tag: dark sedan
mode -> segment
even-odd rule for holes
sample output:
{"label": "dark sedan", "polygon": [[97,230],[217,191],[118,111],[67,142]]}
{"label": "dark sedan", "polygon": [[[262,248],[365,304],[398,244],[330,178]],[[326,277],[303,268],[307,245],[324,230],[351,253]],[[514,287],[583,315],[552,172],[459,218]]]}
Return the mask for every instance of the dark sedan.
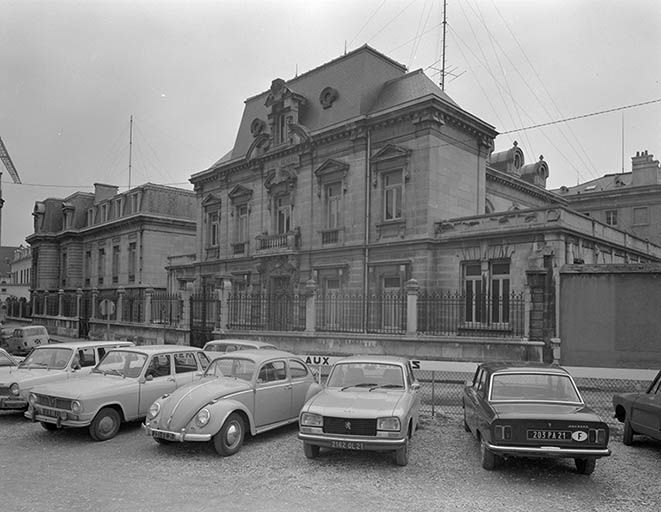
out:
{"label": "dark sedan", "polygon": [[611,454],[608,448],[609,428],[597,414],[584,403],[572,377],[564,368],[538,363],[483,363],[478,366],[472,382],[467,383],[463,393],[464,423],[466,431],[472,432],[480,443],[482,468],[489,470],[494,469],[503,457],[554,458],[574,458],[578,473],[590,474],[594,471],[596,459]]}
{"label": "dark sedan", "polygon": [[626,393],[613,395],[613,404],[616,418],[624,424],[623,444],[628,445],[632,444],[634,434],[646,435],[657,440],[661,440],[661,370],[650,385],[645,393]]}

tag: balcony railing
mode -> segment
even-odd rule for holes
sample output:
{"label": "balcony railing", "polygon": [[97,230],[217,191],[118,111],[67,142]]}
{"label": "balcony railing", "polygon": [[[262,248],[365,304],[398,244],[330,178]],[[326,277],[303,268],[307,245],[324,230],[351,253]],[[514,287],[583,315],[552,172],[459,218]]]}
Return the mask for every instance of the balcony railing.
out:
{"label": "balcony railing", "polygon": [[300,228],[293,230],[286,233],[273,235],[263,234],[256,237],[258,244],[257,248],[259,252],[277,252],[290,251],[298,249],[300,241]]}

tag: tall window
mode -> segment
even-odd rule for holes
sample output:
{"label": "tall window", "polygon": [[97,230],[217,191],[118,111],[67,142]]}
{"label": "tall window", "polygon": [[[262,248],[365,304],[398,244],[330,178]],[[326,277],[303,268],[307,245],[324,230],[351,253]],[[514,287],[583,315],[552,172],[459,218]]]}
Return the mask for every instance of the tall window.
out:
{"label": "tall window", "polygon": [[137,259],[136,242],[130,242],[128,249],[128,281],[131,283],[135,282],[136,269],[137,265]]}
{"label": "tall window", "polygon": [[496,323],[505,323],[509,322],[510,300],[510,262],[493,262],[491,265],[491,322]]}
{"label": "tall window", "polygon": [[285,234],[291,230],[291,207],[289,195],[281,195],[275,199],[276,207],[276,230],[277,234]]}
{"label": "tall window", "polygon": [[103,204],[101,207],[101,212],[102,222],[106,222],[108,221],[109,209],[108,204]]}
{"label": "tall window", "polygon": [[385,221],[400,219],[402,215],[403,183],[403,178],[401,170],[399,170],[383,174],[383,178],[384,196],[383,200],[384,210],[383,216]]}
{"label": "tall window", "polygon": [[482,262],[469,262],[464,265],[465,321],[471,323],[494,324],[510,323],[510,261],[491,261],[487,271],[482,272]]}
{"label": "tall window", "polygon": [[208,214],[208,245],[213,247],[218,246],[219,242],[219,212],[215,211]]}
{"label": "tall window", "polygon": [[285,115],[278,115],[275,121],[274,126],[275,132],[274,136],[275,144],[277,145],[285,143],[287,140],[287,121]]}
{"label": "tall window", "polygon": [[113,246],[112,261],[112,283],[118,283],[119,267],[120,246]]}
{"label": "tall window", "polygon": [[105,256],[105,249],[101,247],[98,251],[98,284],[103,284],[106,264]]}
{"label": "tall window", "polygon": [[86,251],[85,253],[84,266],[84,273],[85,285],[89,287],[91,281],[90,277],[91,271],[92,251]]}
{"label": "tall window", "polygon": [[399,276],[395,277],[383,277],[383,302],[382,309],[383,327],[397,329],[402,326],[402,312],[400,304],[400,300],[401,285]]}
{"label": "tall window", "polygon": [[649,224],[649,213],[647,207],[634,207],[633,210],[633,225],[644,225]]}
{"label": "tall window", "polygon": [[60,273],[62,286],[66,287],[67,266],[67,254],[66,250],[62,252],[61,269]]}
{"label": "tall window", "polygon": [[139,193],[135,193],[130,195],[130,199],[131,213],[137,213],[139,209]]}
{"label": "tall window", "polygon": [[245,204],[236,207],[236,241],[240,243],[248,240],[248,206]]}
{"label": "tall window", "polygon": [[481,269],[481,263],[467,263],[464,268],[465,296],[466,307],[465,314],[465,318],[467,322],[481,322],[485,321],[485,306],[483,284]]}
{"label": "tall window", "polygon": [[340,209],[341,187],[340,181],[326,185],[325,190],[325,213],[326,229],[335,229],[339,227],[340,223]]}
{"label": "tall window", "polygon": [[617,226],[617,210],[608,210],[605,212],[606,218],[606,224],[613,226]]}

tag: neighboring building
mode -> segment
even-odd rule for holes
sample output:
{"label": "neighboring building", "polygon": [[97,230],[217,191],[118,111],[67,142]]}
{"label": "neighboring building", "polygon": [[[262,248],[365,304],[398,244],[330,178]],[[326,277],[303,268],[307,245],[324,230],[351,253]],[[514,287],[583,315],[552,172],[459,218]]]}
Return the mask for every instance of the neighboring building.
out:
{"label": "neighboring building", "polygon": [[640,238],[661,246],[661,168],[659,162],[647,151],[637,153],[632,159],[631,171],[618,173],[607,174],[599,178],[571,187],[564,186],[555,191],[563,197],[572,208],[601,222],[632,234]]}
{"label": "neighboring building", "polygon": [[94,193],[76,192],[64,199],[50,198],[34,203],[34,233],[27,237],[32,252],[31,287],[34,293],[81,290],[88,292],[97,288],[101,293],[122,287],[128,290],[165,289],[167,281],[166,265],[168,255],[181,252],[195,243],[195,231],[196,201],[194,192],[176,188],[148,183],[118,194],[118,187],[96,183]]}
{"label": "neighboring building", "polygon": [[0,321],[5,319],[7,309],[6,300],[13,295],[14,290],[11,284],[11,263],[14,251],[17,249],[16,247],[0,246]]}
{"label": "neighboring building", "polygon": [[[566,263],[608,260],[615,263],[660,261],[661,248],[570,210],[568,200],[545,189],[550,167],[542,158],[527,166],[516,143],[510,150],[493,154],[495,128],[461,108],[420,70],[408,73],[405,67],[371,48],[365,46],[288,81],[274,79],[269,90],[247,99],[233,149],[212,166],[191,176],[199,202],[196,253],[170,259],[171,284],[183,289],[188,282],[219,287],[230,281],[234,290],[259,290],[266,293],[303,292],[308,281],[314,280],[322,296],[331,293],[358,293],[363,297],[404,292],[408,281],[414,278],[424,291],[451,290],[462,292],[458,303],[466,332],[499,330],[508,333],[510,324],[509,292],[532,290],[533,300],[545,301],[553,311],[551,323],[529,331],[540,338],[556,335],[557,281],[559,268]],[[393,304],[379,306],[380,321],[385,324],[404,321]]]}
{"label": "neighboring building", "polygon": [[29,292],[31,280],[31,275],[32,255],[30,246],[24,247],[22,245],[14,249],[13,256],[10,265],[10,285],[12,289],[11,293],[14,297],[23,298],[29,298]]}

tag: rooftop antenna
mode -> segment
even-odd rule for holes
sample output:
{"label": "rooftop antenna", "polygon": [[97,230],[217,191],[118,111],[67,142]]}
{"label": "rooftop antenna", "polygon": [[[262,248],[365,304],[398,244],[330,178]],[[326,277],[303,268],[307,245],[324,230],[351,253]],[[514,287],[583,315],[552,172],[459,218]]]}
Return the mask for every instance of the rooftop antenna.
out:
{"label": "rooftop antenna", "polygon": [[347,42],[345,39],[344,46],[344,55],[348,54],[347,53]]}
{"label": "rooftop antenna", "polygon": [[624,112],[622,112],[621,117],[621,148],[622,146],[621,155],[622,160],[621,167],[621,173],[624,173],[624,162],[625,158],[624,151],[625,153],[624,144]]}
{"label": "rooftop antenna", "polygon": [[133,117],[131,114],[130,119],[130,131],[129,150],[129,154],[128,177],[128,190],[132,189],[131,188],[131,184],[132,162],[132,131],[133,121]]}
{"label": "rooftop antenna", "polygon": [[442,41],[442,60],[441,77],[440,86],[442,91],[444,91],[445,83],[445,79],[446,69],[445,71],[446,63],[446,30],[447,20],[446,16],[447,6],[447,0],[444,0],[443,5],[443,20],[442,24],[443,28],[442,33],[443,34]]}
{"label": "rooftop antenna", "polygon": [[295,73],[295,77],[298,77],[298,64],[296,64]]}

